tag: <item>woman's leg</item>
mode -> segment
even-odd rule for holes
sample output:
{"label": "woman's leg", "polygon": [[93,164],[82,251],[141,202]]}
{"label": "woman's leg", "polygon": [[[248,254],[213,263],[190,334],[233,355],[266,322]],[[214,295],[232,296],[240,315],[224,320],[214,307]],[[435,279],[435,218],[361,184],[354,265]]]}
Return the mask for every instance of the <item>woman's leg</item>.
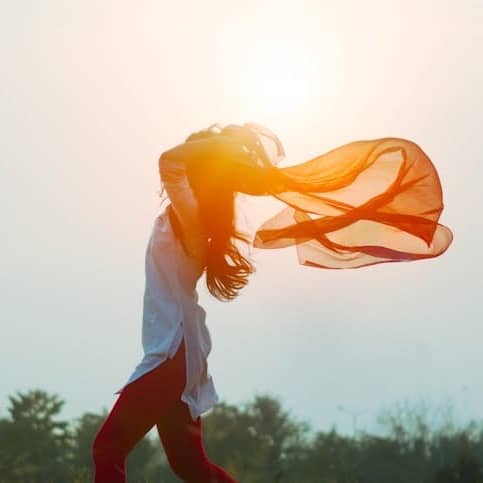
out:
{"label": "woman's leg", "polygon": [[192,420],[187,404],[179,400],[173,408],[159,419],[156,424],[159,436],[171,467],[178,477],[187,483],[237,483],[236,479],[228,474],[224,469],[210,461],[206,454],[203,442],[201,420],[199,416],[196,421]]}
{"label": "woman's leg", "polygon": [[125,483],[126,479],[125,464],[125,458],[134,447],[162,416],[170,410],[180,398],[186,382],[185,365],[185,354],[184,339],[181,344],[174,358],[168,359],[151,371],[126,386],[121,393],[106,419],[98,431],[94,439],[92,450],[93,459],[95,464],[94,483]]}

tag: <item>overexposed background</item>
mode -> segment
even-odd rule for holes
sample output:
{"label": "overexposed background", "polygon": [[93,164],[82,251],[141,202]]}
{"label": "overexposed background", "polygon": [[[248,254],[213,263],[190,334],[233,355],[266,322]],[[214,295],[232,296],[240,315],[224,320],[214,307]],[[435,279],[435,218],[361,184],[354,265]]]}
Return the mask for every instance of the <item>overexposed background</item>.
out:
{"label": "overexposed background", "polygon": [[[246,0],[242,2],[148,1],[23,1],[3,3],[0,18],[1,83],[0,277],[0,415],[5,415],[8,394],[36,387],[60,394],[67,402],[63,413],[68,418],[113,405],[114,394],[141,359],[141,316],[144,281],[144,252],[153,221],[159,210],[157,161],[161,152],[211,123],[264,123],[279,135],[288,153],[283,165],[299,163],[349,141],[390,136],[409,138],[419,144],[432,159],[440,174],[446,206],[441,221],[455,231],[454,243],[442,257],[417,263],[380,265],[352,271],[332,271],[298,266],[294,249],[254,251],[258,271],[237,301],[225,305],[210,298],[202,282],[198,287],[214,343],[208,365],[221,399],[236,405],[250,399],[258,392],[279,396],[284,407],[319,431],[335,426],[347,434],[356,429],[376,430],[375,419],[382,407],[407,399],[452,402],[459,420],[483,419],[482,350],[483,328],[481,243],[483,104],[483,4],[476,0],[321,1],[287,2]],[[243,211],[252,230],[280,207],[274,200],[253,198],[243,201]]]}

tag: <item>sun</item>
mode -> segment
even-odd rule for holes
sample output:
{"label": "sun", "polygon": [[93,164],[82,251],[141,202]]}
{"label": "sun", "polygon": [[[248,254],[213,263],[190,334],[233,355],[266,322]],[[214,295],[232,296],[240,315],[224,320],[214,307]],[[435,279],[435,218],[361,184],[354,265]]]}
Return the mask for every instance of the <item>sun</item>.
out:
{"label": "sun", "polygon": [[291,113],[297,110],[302,110],[310,99],[314,77],[313,66],[310,61],[309,50],[300,42],[280,36],[278,40],[274,39],[267,40],[261,45],[246,46],[245,55],[242,61],[242,73],[241,80],[242,100],[249,109],[263,116]]}
{"label": "sun", "polygon": [[262,108],[262,109],[273,112],[283,112],[292,111],[302,104],[307,97],[309,80],[306,72],[298,65],[292,70],[280,68],[276,62],[272,65],[268,65],[263,69],[259,70],[260,76],[259,81],[254,87],[254,94]]}

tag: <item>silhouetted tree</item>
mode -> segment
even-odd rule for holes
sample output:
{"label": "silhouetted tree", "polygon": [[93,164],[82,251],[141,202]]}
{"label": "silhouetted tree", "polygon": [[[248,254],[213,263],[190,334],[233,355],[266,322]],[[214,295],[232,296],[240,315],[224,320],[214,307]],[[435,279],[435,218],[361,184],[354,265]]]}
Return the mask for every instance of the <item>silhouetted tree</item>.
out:
{"label": "silhouetted tree", "polygon": [[42,390],[32,390],[25,393],[17,392],[17,396],[9,396],[10,403],[8,410],[10,417],[1,421],[0,428],[0,481],[11,483],[45,483],[49,481],[53,483],[65,483],[69,478],[69,451],[71,443],[68,427],[68,422],[56,420],[64,403],[57,395],[50,395]]}
{"label": "silhouetted tree", "polygon": [[[279,399],[267,395],[256,395],[253,400],[239,407],[220,402],[202,418],[203,434],[208,455],[213,461],[223,466],[242,483],[483,483],[483,427],[473,422],[457,430],[448,418],[438,427],[431,421],[432,413],[427,406],[396,405],[382,414],[380,420],[385,424],[386,436],[378,436],[361,432],[351,437],[339,435],[335,429],[310,434],[308,423],[295,421],[287,412],[283,411]],[[95,435],[107,416],[107,409],[99,413],[85,413],[70,425],[57,417],[65,401],[40,389],[9,397],[9,417],[0,419],[0,483],[91,483],[93,474],[92,447]],[[180,481],[171,471],[159,439],[146,435],[128,456],[127,465],[128,483],[176,483]]]}
{"label": "silhouetted tree", "polygon": [[256,395],[253,402],[247,403],[243,409],[220,402],[208,415],[203,418],[203,430],[207,452],[212,459],[232,473],[241,481],[247,481],[255,483],[264,482],[284,481],[284,475],[290,471],[289,461],[297,451],[298,446],[303,442],[305,433],[309,430],[307,424],[293,422],[287,413],[282,411],[280,402],[276,399],[267,395]]}

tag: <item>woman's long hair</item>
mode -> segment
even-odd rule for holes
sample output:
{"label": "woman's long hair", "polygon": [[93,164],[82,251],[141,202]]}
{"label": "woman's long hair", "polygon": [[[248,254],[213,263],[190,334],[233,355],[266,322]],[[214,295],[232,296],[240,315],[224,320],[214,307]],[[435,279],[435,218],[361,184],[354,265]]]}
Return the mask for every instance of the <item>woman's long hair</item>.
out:
{"label": "woman's long hair", "polygon": [[[196,197],[199,203],[199,211],[202,223],[207,232],[206,284],[210,294],[222,301],[230,301],[237,297],[240,291],[248,282],[248,276],[256,270],[253,262],[241,253],[235,242],[238,240],[249,245],[250,239],[246,233],[236,230],[235,201],[236,192],[227,186],[218,186],[216,193],[211,193]],[[217,135],[223,131],[213,125],[206,129],[192,134],[187,138],[186,142],[197,140]],[[175,234],[186,249],[183,243],[181,228],[175,217],[174,210],[168,210]]]}

